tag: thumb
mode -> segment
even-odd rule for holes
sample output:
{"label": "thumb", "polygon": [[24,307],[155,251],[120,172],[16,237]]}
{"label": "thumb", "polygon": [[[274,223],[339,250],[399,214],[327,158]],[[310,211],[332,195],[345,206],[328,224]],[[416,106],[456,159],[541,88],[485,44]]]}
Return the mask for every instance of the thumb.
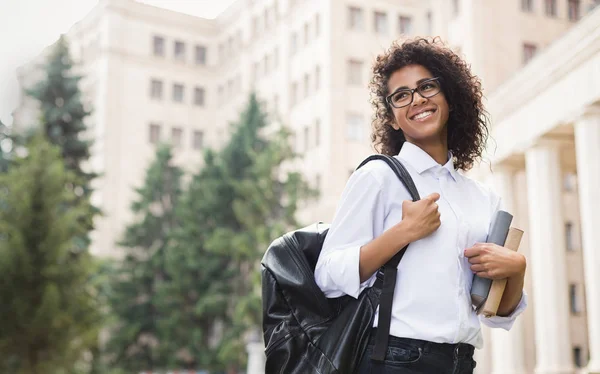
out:
{"label": "thumb", "polygon": [[429,195],[424,199],[428,199],[434,202],[438,200],[439,200],[440,196],[440,194],[438,193],[433,193]]}

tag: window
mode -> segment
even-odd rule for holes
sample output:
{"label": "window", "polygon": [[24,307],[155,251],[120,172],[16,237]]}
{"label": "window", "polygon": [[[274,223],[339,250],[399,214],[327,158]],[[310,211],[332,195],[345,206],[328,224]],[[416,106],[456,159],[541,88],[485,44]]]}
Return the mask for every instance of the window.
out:
{"label": "window", "polygon": [[183,129],[179,128],[172,128],[171,133],[171,141],[173,146],[178,148],[182,146]]}
{"label": "window", "polygon": [[314,19],[315,25],[315,38],[319,36],[320,34],[320,15],[318,14],[315,15],[315,21]]}
{"label": "window", "polygon": [[353,7],[349,7],[348,10],[348,25],[349,29],[354,30],[362,30],[364,29],[363,20],[363,12],[361,8]]}
{"label": "window", "polygon": [[353,60],[349,60],[348,63],[348,70],[347,83],[351,85],[358,85],[362,84],[362,65],[363,65],[361,61]]}
{"label": "window", "polygon": [[258,17],[257,18],[256,16],[252,18],[252,35],[255,37],[259,36]]}
{"label": "window", "polygon": [[317,174],[315,178],[315,188],[318,192],[320,190],[321,186],[321,175],[319,174]]}
{"label": "window", "polygon": [[315,124],[315,147],[318,147],[320,144],[320,130],[321,132],[320,125],[320,120],[318,119],[316,119]]}
{"label": "window", "polygon": [[198,106],[204,106],[205,104],[205,89],[201,87],[196,87],[194,91],[194,104]]}
{"label": "window", "polygon": [[163,87],[163,82],[159,80],[153,79],[151,81],[151,88],[150,97],[154,99],[162,99]]}
{"label": "window", "polygon": [[306,98],[309,94],[310,83],[310,79],[308,74],[305,74],[304,77],[304,97]]}
{"label": "window", "polygon": [[254,83],[260,76],[260,67],[258,62],[254,62],[253,64],[253,68],[252,73]]}
{"label": "window", "polygon": [[574,239],[573,224],[572,222],[568,222],[566,223],[565,224],[565,233],[566,247],[567,251],[571,251],[569,252],[575,251]]}
{"label": "window", "polygon": [[298,91],[297,93],[298,88],[298,84],[296,83],[292,83],[291,92],[291,104],[292,106],[296,104],[297,103],[298,95]]}
{"label": "window", "polygon": [[163,37],[155,36],[154,35],[153,42],[153,54],[156,56],[164,56],[165,52],[164,49],[165,41]]}
{"label": "window", "polygon": [[581,368],[583,367],[582,355],[582,351],[581,347],[577,346],[576,346],[574,347],[573,348],[573,357],[574,363],[576,367]]}
{"label": "window", "polygon": [[218,98],[219,104],[221,104],[225,101],[224,92],[224,87],[221,85],[219,85],[218,88]]}
{"label": "window", "polygon": [[268,30],[270,28],[271,24],[270,18],[269,15],[269,9],[267,8],[265,8],[263,12],[264,28],[264,30]]}
{"label": "window", "polygon": [[294,55],[297,51],[297,47],[298,38],[296,33],[292,33],[291,38],[291,45],[290,47],[291,55]]}
{"label": "window", "polygon": [[193,149],[198,150],[203,148],[204,142],[204,135],[203,131],[197,130],[195,130],[193,134],[193,143],[192,145]]}
{"label": "window", "polygon": [[557,14],[557,7],[556,0],[545,0],[545,13],[548,17],[549,16],[555,17]]}
{"label": "window", "polygon": [[230,36],[227,41],[227,55],[231,57],[232,56],[234,55],[234,40],[232,36]]}
{"label": "window", "polygon": [[195,60],[196,64],[201,65],[206,65],[206,60],[207,54],[206,47],[202,46],[196,46],[195,49]]}
{"label": "window", "polygon": [[521,0],[521,7],[522,11],[527,12],[533,12],[533,0]]}
{"label": "window", "polygon": [[309,150],[310,142],[310,128],[307,126],[305,126],[304,131],[304,151],[308,151]]}
{"label": "window", "polygon": [[578,288],[576,284],[570,284],[569,290],[570,304],[571,313],[576,314],[581,312],[581,307],[579,301],[578,292]]}
{"label": "window", "polygon": [[571,21],[575,21],[579,20],[580,16],[580,0],[568,0],[568,12],[569,20]]}
{"label": "window", "polygon": [[347,140],[354,141],[362,141],[363,137],[362,135],[364,122],[363,120],[363,116],[359,114],[348,114],[346,119],[347,125],[347,129],[346,134]]}
{"label": "window", "polygon": [[427,32],[430,36],[433,32],[433,19],[432,12],[430,11],[428,11],[426,15],[427,23]]}
{"label": "window", "polygon": [[309,43],[310,35],[310,28],[308,23],[305,23],[304,26],[304,43],[305,45]]}
{"label": "window", "polygon": [[227,83],[227,95],[232,96],[233,96],[234,92],[234,83],[233,79],[229,79]]}
{"label": "window", "polygon": [[185,59],[185,45],[184,43],[180,41],[176,41],[174,45],[174,58],[179,61],[184,61]]}
{"label": "window", "polygon": [[459,9],[460,11],[459,4],[459,0],[453,0],[453,16],[456,17],[459,15]]}
{"label": "window", "polygon": [[399,34],[401,34],[408,35],[412,33],[412,18],[407,16],[401,16],[399,17],[398,30]]}
{"label": "window", "polygon": [[387,14],[382,12],[375,12],[374,15],[374,26],[375,32],[381,35],[385,35],[388,33],[388,29]]}
{"label": "window", "polygon": [[523,64],[527,64],[535,55],[537,51],[537,46],[533,44],[529,43],[524,43],[523,46]]}
{"label": "window", "polygon": [[219,61],[222,62],[224,61],[225,57],[225,49],[223,44],[219,44],[218,47],[218,53]]}
{"label": "window", "polygon": [[279,103],[279,96],[277,95],[275,95],[273,101],[273,111],[274,113],[278,113]]}
{"label": "window", "polygon": [[173,87],[173,101],[178,102],[183,102],[184,100],[184,86],[181,84],[174,84]]}
{"label": "window", "polygon": [[264,75],[265,75],[269,74],[271,67],[271,59],[269,55],[265,55],[263,62]]}
{"label": "window", "polygon": [[320,66],[316,66],[315,71],[315,91],[319,89],[320,85]]}
{"label": "window", "polygon": [[564,190],[568,192],[572,192],[575,190],[576,186],[576,175],[573,173],[569,172],[564,175],[563,182],[563,186]]}
{"label": "window", "polygon": [[273,55],[273,67],[274,69],[278,68],[279,60],[279,48],[277,47],[275,47]]}
{"label": "window", "polygon": [[157,144],[160,140],[160,132],[161,128],[159,124],[158,124],[153,123],[149,125],[149,142],[152,144]]}

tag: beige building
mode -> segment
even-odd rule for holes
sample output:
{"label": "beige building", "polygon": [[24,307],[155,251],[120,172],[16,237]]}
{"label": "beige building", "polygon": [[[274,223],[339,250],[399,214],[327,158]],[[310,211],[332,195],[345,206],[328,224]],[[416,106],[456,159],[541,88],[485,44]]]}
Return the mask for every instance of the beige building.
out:
{"label": "beige building", "polygon": [[[600,226],[600,201],[593,192],[600,191],[600,118],[594,103],[600,104],[600,12],[591,0],[239,0],[213,21],[152,7],[129,0],[100,0],[97,6],[68,32],[72,53],[86,79],[80,83],[87,102],[95,109],[89,124],[95,143],[90,166],[104,175],[97,183],[94,201],[104,212],[93,238],[93,253],[119,256],[116,241],[132,218],[128,208],[158,141],[170,141],[176,148],[176,160],[189,171],[201,166],[202,148],[221,146],[227,139],[227,123],[236,119],[251,90],[257,91],[274,125],[287,125],[295,132],[295,147],[304,157],[295,164],[321,192],[321,201],[302,210],[301,221],[330,220],[349,174],[365,156],[373,152],[369,145],[370,106],[367,85],[370,78],[369,68],[374,58],[400,36],[439,35],[464,56],[482,79],[494,125],[493,138],[487,160],[492,162],[494,174],[485,163],[471,174],[494,185],[515,215],[515,223],[527,231],[521,249],[531,259],[526,286],[530,295],[530,307],[511,333],[486,330],[486,348],[478,353],[478,373],[570,373],[587,365],[600,373],[600,277],[592,272],[600,266],[600,256],[594,246],[600,239],[594,228]],[[15,113],[15,125],[35,119],[33,103],[24,98],[22,107]],[[24,66],[19,77],[25,87],[39,77],[35,69]],[[250,364],[260,366],[260,358]]]}

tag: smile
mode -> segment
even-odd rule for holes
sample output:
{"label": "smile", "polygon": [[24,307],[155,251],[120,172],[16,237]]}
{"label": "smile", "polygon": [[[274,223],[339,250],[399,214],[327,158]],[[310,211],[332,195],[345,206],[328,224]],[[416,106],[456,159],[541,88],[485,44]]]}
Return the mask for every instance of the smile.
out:
{"label": "smile", "polygon": [[411,116],[411,120],[420,121],[422,121],[428,118],[434,114],[436,110],[429,110],[420,113],[412,117]]}

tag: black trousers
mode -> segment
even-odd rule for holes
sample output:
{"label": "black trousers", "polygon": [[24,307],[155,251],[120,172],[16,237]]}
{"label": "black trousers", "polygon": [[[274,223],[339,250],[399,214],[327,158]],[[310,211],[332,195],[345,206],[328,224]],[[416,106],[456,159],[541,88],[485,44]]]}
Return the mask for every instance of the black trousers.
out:
{"label": "black trousers", "polygon": [[371,358],[375,334],[375,330],[371,335],[371,340],[363,357],[357,374],[472,374],[476,364],[473,358],[474,349],[472,345],[462,343],[454,344],[444,344],[405,338],[389,337],[388,349],[385,361],[381,364],[373,362]]}

